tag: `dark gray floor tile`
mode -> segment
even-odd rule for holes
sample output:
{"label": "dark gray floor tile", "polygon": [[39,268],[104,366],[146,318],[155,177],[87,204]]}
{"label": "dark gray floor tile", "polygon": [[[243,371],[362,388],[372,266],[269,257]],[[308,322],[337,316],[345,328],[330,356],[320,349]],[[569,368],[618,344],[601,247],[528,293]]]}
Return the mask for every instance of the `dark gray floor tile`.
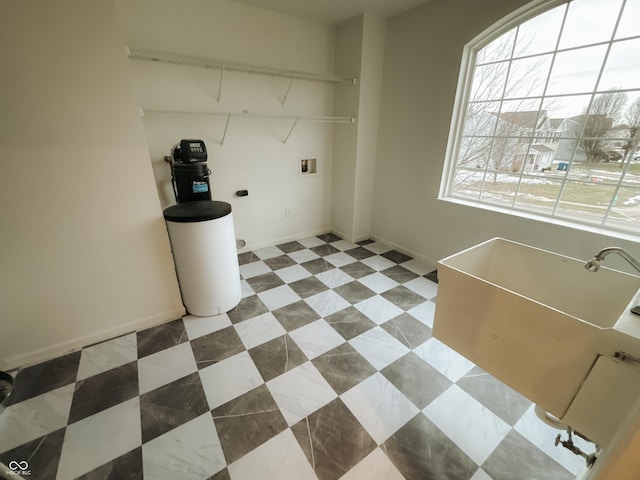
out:
{"label": "dark gray floor tile", "polygon": [[290,283],[289,285],[300,297],[305,298],[322,292],[329,289],[327,286],[315,277],[309,277]]}
{"label": "dark gray floor tile", "polygon": [[494,480],[527,480],[538,479],[569,480],[576,479],[573,475],[532,444],[524,437],[512,429],[481,467]]}
{"label": "dark gray floor tile", "polygon": [[284,285],[282,279],[272,272],[271,272],[253,277],[246,280],[253,290],[257,293],[263,292],[279,286]]}
{"label": "dark gray floor tile", "polygon": [[375,241],[371,239],[367,239],[365,240],[364,240],[357,242],[358,245],[363,246],[368,244],[375,243]]}
{"label": "dark gray floor tile", "polygon": [[188,340],[182,319],[178,319],[170,322],[137,332],[138,359],[177,345]]}
{"label": "dark gray floor tile", "polygon": [[[13,461],[22,463],[27,461],[28,471],[32,472],[30,476],[23,476],[23,478],[31,478],[41,480],[55,480],[66,428],[62,428],[30,442],[26,443],[6,452],[0,453],[0,462],[7,466]],[[0,478],[4,478],[4,472],[0,471]]]}
{"label": "dark gray floor tile", "polygon": [[293,242],[284,243],[284,244],[277,245],[277,249],[278,248],[285,253],[289,253],[301,250],[303,250],[307,247],[305,247],[297,241],[293,241]]}
{"label": "dark gray floor tile", "polygon": [[292,430],[297,440],[312,466],[319,480],[335,480],[341,477],[378,446],[375,442],[339,398],[330,403],[313,413],[293,426]]}
{"label": "dark gray floor tile", "polygon": [[282,255],[280,256],[274,257],[264,260],[264,263],[268,265],[272,270],[276,270],[290,266],[296,265],[296,262],[287,255]]}
{"label": "dark gray floor tile", "polygon": [[143,480],[142,449],[143,448],[139,447],[107,463],[76,479],[77,480]]}
{"label": "dark gray floor tile", "polygon": [[394,280],[399,283],[405,283],[418,277],[419,275],[399,265],[397,265],[382,271],[381,272]]}
{"label": "dark gray floor tile", "polygon": [[273,314],[287,332],[289,332],[319,319],[320,317],[307,303],[302,300],[273,311]]}
{"label": "dark gray floor tile", "polygon": [[141,425],[142,429],[142,442],[145,443],[209,411],[208,405],[200,379],[197,372],[144,394],[140,396]]}
{"label": "dark gray floor tile", "polygon": [[381,256],[389,260],[399,264],[413,259],[409,256],[395,250],[391,250],[381,254]]}
{"label": "dark gray floor tile", "polygon": [[260,260],[257,256],[252,253],[254,252],[246,252],[238,255],[238,259],[239,265],[243,265],[255,262]]}
{"label": "dark gray floor tile", "polygon": [[211,477],[210,478],[209,480],[231,480],[231,478],[227,468],[225,468]]}
{"label": "dark gray floor tile", "polygon": [[335,268],[333,265],[326,261],[322,258],[318,258],[313,260],[302,263],[301,266],[303,267],[312,274],[315,275]]}
{"label": "dark gray floor tile", "polygon": [[430,328],[406,312],[396,317],[381,325],[382,328],[392,335],[407,347],[413,349],[419,346],[432,337],[432,332]]}
{"label": "dark gray floor tile", "polygon": [[335,293],[339,294],[343,298],[351,304],[355,304],[367,299],[375,295],[375,293],[367,287],[356,280],[352,282],[342,285],[333,289]]}
{"label": "dark gray floor tile", "polygon": [[356,279],[366,276],[370,275],[376,272],[376,271],[363,263],[358,261],[341,267],[339,268],[351,276]]}
{"label": "dark gray floor tile", "polygon": [[247,453],[261,445],[288,427],[286,422],[266,385],[261,385],[255,389],[213,410],[212,414],[220,441],[227,463],[232,463]]}
{"label": "dark gray floor tile", "polygon": [[375,253],[365,248],[361,247],[357,247],[349,250],[347,250],[344,252],[348,254],[357,260],[361,260],[375,255]]}
{"label": "dark gray floor tile", "polygon": [[377,372],[377,370],[348,343],[345,343],[313,359],[312,362],[317,369],[323,376],[335,391],[340,395]]}
{"label": "dark gray floor tile", "polygon": [[332,233],[328,233],[326,234],[318,235],[317,237],[323,241],[329,243],[337,241],[342,239],[340,237]]}
{"label": "dark gray floor tile", "polygon": [[388,439],[384,444],[384,448],[389,458],[407,480],[469,480],[479,467],[451,440],[421,413],[420,413]]}
{"label": "dark gray floor tile", "polygon": [[460,387],[506,422],[513,426],[522,416],[531,404],[530,401],[494,377],[478,367],[475,367],[456,383]]}
{"label": "dark gray floor tile", "polygon": [[354,307],[351,306],[347,308],[325,317],[325,321],[331,325],[345,340],[349,340],[375,327],[376,323],[369,319],[369,318]]}
{"label": "dark gray floor tile", "polygon": [[137,360],[124,365],[90,377],[76,383],[75,390],[69,415],[68,424],[70,424],[135,397],[139,394]]}
{"label": "dark gray floor tile", "polygon": [[201,369],[230,357],[245,350],[245,347],[236,331],[234,327],[230,326],[218,331],[202,336],[191,341],[191,346],[198,369]]}
{"label": "dark gray floor tile", "polygon": [[260,299],[257,295],[252,295],[242,299],[235,308],[227,313],[232,323],[238,323],[262,314],[268,312],[269,310]]}
{"label": "dark gray floor tile", "polygon": [[438,282],[437,270],[433,270],[435,271],[430,272],[423,276],[426,278],[437,284]]}
{"label": "dark gray floor tile", "polygon": [[404,310],[408,310],[428,300],[402,285],[386,291],[380,295]]}
{"label": "dark gray floor tile", "polygon": [[381,373],[420,409],[423,409],[451,386],[452,382],[446,377],[415,354],[416,353],[410,352],[382,370]]}
{"label": "dark gray floor tile", "polygon": [[75,382],[79,363],[81,355],[81,351],[77,351],[28,367],[20,369],[14,379],[13,389],[11,394],[6,401],[8,405],[12,405],[68,384]]}
{"label": "dark gray floor tile", "polygon": [[304,363],[308,360],[302,351],[292,339],[287,335],[283,335],[249,350],[249,353],[257,368],[264,380],[266,382]]}
{"label": "dark gray floor tile", "polygon": [[310,250],[321,257],[323,257],[336,253],[338,253],[340,250],[328,244],[324,245],[322,245],[315,247],[310,248]]}

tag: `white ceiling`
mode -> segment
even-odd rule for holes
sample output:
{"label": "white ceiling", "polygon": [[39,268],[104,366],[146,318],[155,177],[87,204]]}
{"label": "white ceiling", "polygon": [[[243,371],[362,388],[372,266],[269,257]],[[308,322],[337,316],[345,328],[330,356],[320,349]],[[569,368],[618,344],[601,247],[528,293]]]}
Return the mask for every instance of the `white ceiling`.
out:
{"label": "white ceiling", "polygon": [[429,0],[236,0],[242,3],[264,8],[297,17],[325,24],[335,24],[364,13],[369,13],[381,18],[388,18],[408,10]]}

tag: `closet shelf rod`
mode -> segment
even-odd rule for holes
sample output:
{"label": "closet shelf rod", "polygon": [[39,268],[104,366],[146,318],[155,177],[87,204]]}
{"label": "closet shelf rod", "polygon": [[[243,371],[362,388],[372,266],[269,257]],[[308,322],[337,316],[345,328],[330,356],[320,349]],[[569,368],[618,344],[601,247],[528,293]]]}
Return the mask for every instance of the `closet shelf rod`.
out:
{"label": "closet shelf rod", "polygon": [[210,68],[221,69],[266,75],[315,81],[337,83],[351,83],[355,85],[357,82],[357,78],[350,78],[299,71],[282,69],[260,65],[246,64],[238,62],[232,62],[204,57],[194,56],[162,51],[150,50],[134,48],[128,48],[129,57],[133,59],[153,61],[182,65]]}
{"label": "closet shelf rod", "polygon": [[169,110],[155,109],[150,109],[142,108],[142,114],[181,115],[193,115],[216,116],[222,116],[242,118],[261,118],[279,120],[284,120],[303,121],[325,123],[356,123],[356,117],[328,116],[309,116],[287,115],[264,114],[244,113],[218,112],[196,111]]}

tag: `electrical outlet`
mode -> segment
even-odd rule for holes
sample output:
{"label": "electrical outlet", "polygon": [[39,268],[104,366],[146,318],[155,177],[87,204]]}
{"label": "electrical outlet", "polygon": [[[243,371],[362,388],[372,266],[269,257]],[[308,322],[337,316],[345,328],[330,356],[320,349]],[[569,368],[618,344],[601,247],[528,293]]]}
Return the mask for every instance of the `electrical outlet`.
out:
{"label": "electrical outlet", "polygon": [[285,207],[285,218],[291,218],[292,216],[292,208],[290,207]]}

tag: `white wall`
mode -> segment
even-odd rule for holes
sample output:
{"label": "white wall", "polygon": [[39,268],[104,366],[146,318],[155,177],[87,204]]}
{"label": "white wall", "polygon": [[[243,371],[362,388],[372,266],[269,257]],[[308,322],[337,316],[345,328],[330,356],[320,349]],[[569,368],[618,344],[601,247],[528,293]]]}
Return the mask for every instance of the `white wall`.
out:
{"label": "white wall", "polygon": [[342,23],[336,27],[336,73],[345,77],[357,77],[357,85],[341,84],[336,86],[334,101],[334,115],[356,115],[357,123],[346,128],[335,129],[333,153],[332,230],[340,236],[349,241],[358,241],[368,239],[370,234],[374,179],[381,89],[384,55],[385,21],[371,15],[365,14]]}
{"label": "white wall", "polygon": [[[405,14],[395,17],[388,22],[375,187],[374,213],[372,223],[373,236],[434,264],[443,257],[494,236],[500,236],[579,258],[586,258],[602,247],[613,244],[621,244],[640,254],[638,244],[574,229],[458,205],[437,200],[463,48],[465,44],[497,20],[525,4],[527,0],[488,0],[481,2],[470,0],[434,0]],[[625,268],[623,264],[612,258],[608,263],[614,267]]]}
{"label": "white wall", "polygon": [[[294,122],[251,118],[232,118],[223,145],[219,145],[225,128],[226,117],[160,115],[146,113],[143,119],[162,206],[174,203],[169,182],[169,167],[162,159],[181,138],[202,138],[208,147],[213,199],[232,203],[237,238],[246,238],[246,250],[329,231],[331,227],[330,212],[331,199],[332,131],[348,126],[299,122],[286,144],[282,144]],[[129,47],[152,49],[230,61],[333,75],[334,33],[330,27],[227,0],[170,0],[162,3],[161,9],[154,0],[136,0],[119,2],[119,13]],[[222,81],[221,100],[217,102],[220,70],[131,60],[139,106],[158,109],[226,112],[306,116],[333,115],[333,84],[300,80],[294,80],[285,105],[281,105],[290,79],[245,73],[225,71]],[[300,156],[312,156],[318,158],[318,174],[310,177],[299,178],[297,166]],[[247,188],[250,196],[238,199],[233,192]],[[285,208],[291,208],[291,218],[285,218]]]}
{"label": "white wall", "polygon": [[166,232],[155,190],[143,128],[136,107],[132,83],[113,1],[59,0],[47,2],[20,2],[0,0],[0,16],[6,20],[0,33],[0,216],[2,223],[0,250],[0,368],[5,369],[30,363],[146,325],[176,318],[184,314]]}

